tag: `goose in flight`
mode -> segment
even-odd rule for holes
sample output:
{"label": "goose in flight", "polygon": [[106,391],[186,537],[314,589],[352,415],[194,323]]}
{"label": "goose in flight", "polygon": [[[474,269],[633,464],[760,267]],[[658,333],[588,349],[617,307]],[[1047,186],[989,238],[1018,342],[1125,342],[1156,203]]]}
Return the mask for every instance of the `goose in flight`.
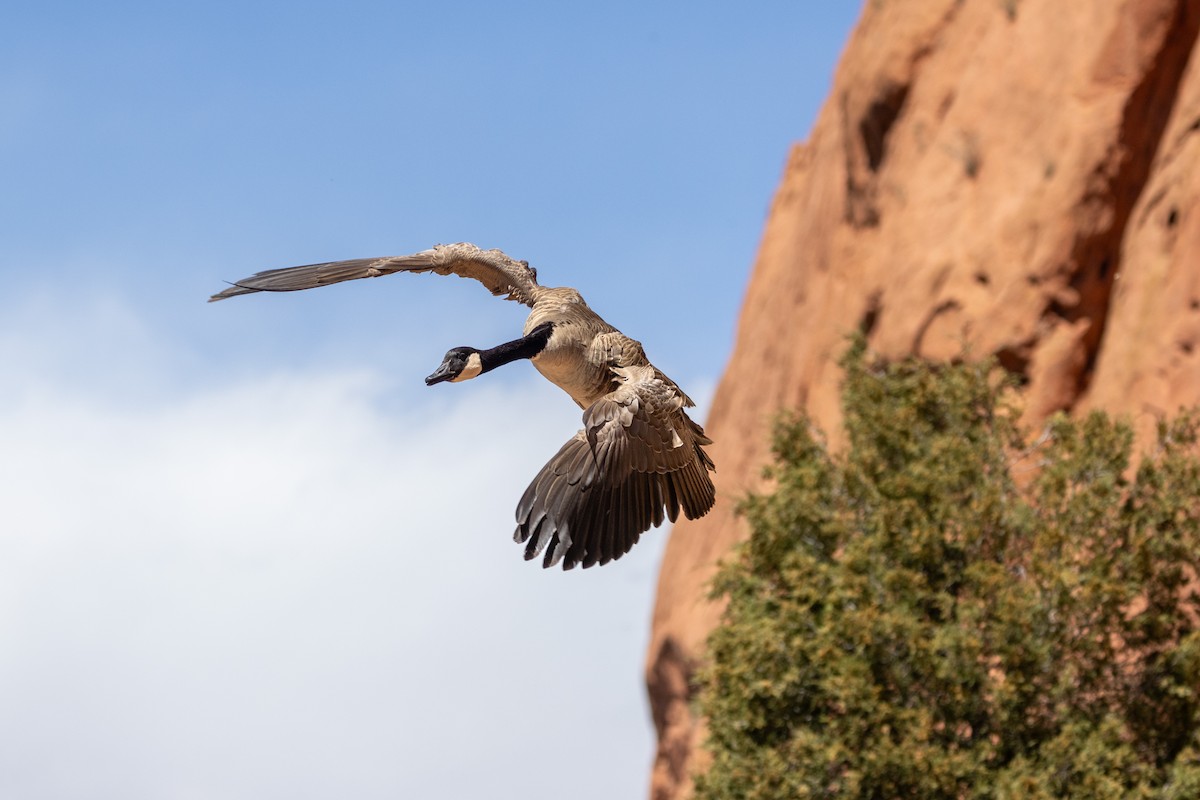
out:
{"label": "goose in flight", "polygon": [[695,404],[675,383],[649,362],[640,343],[616,330],[592,310],[574,288],[540,286],[535,269],[496,250],[482,250],[468,243],[441,245],[412,255],[331,262],[259,272],[210,297],[210,302],[261,291],[294,291],[399,272],[450,274],[479,281],[493,294],[531,307],[521,338],[487,349],[459,346],[448,351],[440,367],[426,379],[427,385],[468,380],[512,361],[527,358],[545,378],[565,391],[583,410],[583,426],[537,474],[517,505],[515,540],[523,544],[527,561],[543,555],[543,567],[605,564],[626,554],[644,532],[682,514],[691,520],[706,514],[716,501],[710,474],[715,465],[702,446],[712,443],[684,409]]}

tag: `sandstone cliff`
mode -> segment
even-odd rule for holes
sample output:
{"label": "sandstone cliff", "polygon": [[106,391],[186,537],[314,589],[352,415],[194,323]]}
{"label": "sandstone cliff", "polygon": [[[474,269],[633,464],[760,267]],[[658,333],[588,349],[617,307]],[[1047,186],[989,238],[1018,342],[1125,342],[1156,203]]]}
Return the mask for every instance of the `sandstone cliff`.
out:
{"label": "sandstone cliff", "polygon": [[868,0],[808,142],[794,148],[772,207],[742,311],[735,349],[706,423],[713,438],[720,501],[711,516],[675,528],[662,567],[646,674],[660,743],[651,788],[655,800],[691,796],[690,771],[702,765],[702,726],[689,711],[689,678],[720,610],[704,599],[714,563],[746,533],[732,514],[737,499],[753,487],[767,458],[770,421],[780,407],[804,407],[837,441],[839,379],[836,363],[850,330],[865,330],[873,350],[888,356],[952,357],[967,343],[976,354],[992,354],[1023,379],[1027,419],[1033,424],[1052,412],[1100,407],[1127,415],[1144,431],[1160,416],[1200,400],[1200,58],[1191,59],[1200,26],[1200,0]]}

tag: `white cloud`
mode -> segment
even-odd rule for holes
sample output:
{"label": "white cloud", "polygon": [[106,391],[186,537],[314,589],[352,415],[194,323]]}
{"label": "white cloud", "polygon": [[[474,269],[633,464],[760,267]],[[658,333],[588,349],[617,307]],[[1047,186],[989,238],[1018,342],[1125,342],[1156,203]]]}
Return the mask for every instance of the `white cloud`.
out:
{"label": "white cloud", "polygon": [[106,797],[623,797],[643,794],[653,749],[640,671],[664,531],[653,531],[618,565],[564,574],[524,562],[511,537],[514,504],[537,469],[579,425],[579,413],[562,393],[535,377],[426,388],[411,376],[402,386],[371,371],[338,369],[192,380],[173,390],[171,364],[197,364],[197,354],[173,350],[120,304],[6,315],[0,348],[14,390],[0,405],[0,794],[7,798]]}

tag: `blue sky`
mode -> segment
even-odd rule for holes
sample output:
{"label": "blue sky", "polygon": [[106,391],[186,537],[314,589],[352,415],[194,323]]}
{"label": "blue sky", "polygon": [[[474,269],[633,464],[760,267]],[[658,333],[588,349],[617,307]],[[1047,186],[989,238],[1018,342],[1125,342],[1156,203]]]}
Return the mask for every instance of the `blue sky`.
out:
{"label": "blue sky", "polygon": [[808,133],[859,4],[562,3],[46,3],[12,5],[0,34],[0,355],[6,374],[0,421],[0,792],[5,798],[116,797],[630,797],[645,793],[653,739],[640,673],[664,531],[651,532],[626,558],[605,568],[560,574],[525,563],[510,538],[513,508],[530,477],[579,425],[579,410],[522,363],[461,386],[422,384],[451,345],[490,346],[518,335],[524,314],[465,281],[407,275],[302,293],[204,303],[224,282],[275,266],[408,252],[462,239],[532,261],[546,285],[572,285],[698,399],[709,397],[728,355],[745,282],[788,148]]}

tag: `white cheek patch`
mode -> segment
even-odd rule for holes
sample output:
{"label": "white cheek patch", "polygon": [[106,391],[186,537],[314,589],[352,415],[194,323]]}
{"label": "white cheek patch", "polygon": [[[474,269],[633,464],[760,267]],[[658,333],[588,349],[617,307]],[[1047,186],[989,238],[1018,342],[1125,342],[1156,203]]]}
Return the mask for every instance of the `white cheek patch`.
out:
{"label": "white cheek patch", "polygon": [[478,353],[472,353],[468,358],[467,365],[459,375],[451,380],[451,382],[459,382],[471,379],[482,373],[482,366],[481,359]]}

